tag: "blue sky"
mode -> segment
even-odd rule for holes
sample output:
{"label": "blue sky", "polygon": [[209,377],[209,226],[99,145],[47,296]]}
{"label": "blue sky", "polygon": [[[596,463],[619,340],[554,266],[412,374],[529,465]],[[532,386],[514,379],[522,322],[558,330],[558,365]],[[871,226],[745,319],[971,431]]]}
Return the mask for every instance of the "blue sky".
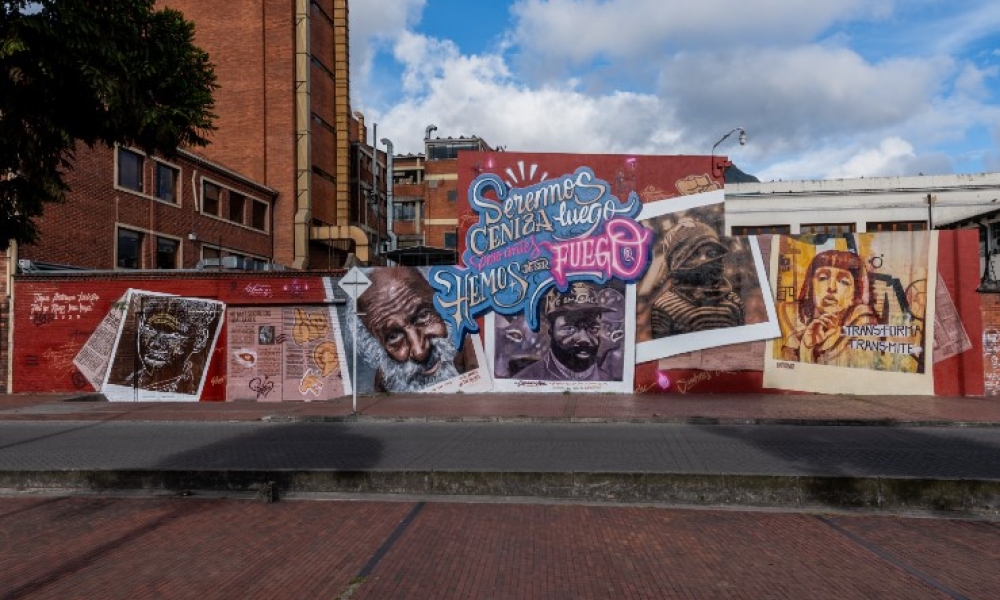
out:
{"label": "blue sky", "polygon": [[714,143],[736,126],[746,128],[749,143],[741,147],[732,136],[717,149],[763,181],[968,173],[1000,171],[1000,1],[986,0],[700,0],[355,0],[350,5],[352,106],[378,127],[378,137],[389,137],[397,153],[421,152],[424,129],[434,123],[440,136],[480,135],[489,143],[513,151],[644,154],[709,154]]}

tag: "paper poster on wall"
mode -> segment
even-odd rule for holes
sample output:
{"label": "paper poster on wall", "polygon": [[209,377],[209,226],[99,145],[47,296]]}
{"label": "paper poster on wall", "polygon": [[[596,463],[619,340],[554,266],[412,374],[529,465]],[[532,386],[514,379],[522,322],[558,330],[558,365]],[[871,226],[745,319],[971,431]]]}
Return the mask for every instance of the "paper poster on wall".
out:
{"label": "paper poster on wall", "polygon": [[223,322],[224,304],[218,301],[174,296],[145,291],[129,289],[125,297],[125,309],[102,390],[109,401],[199,401],[210,361]]}
{"label": "paper poster on wall", "polygon": [[489,314],[485,319],[487,357],[492,369],[495,391],[594,392],[632,393],[634,381],[634,319],[630,318],[635,306],[634,286],[615,280],[602,284],[580,282],[572,284],[565,293],[553,288],[544,298],[538,311],[542,318],[538,331],[532,331],[523,315],[510,315]]}
{"label": "paper poster on wall", "polygon": [[126,296],[122,296],[119,300],[115,302],[100,323],[74,358],[73,364],[92,387],[97,391],[101,391],[110,359],[112,355],[126,305]]}
{"label": "paper poster on wall", "polygon": [[646,204],[637,219],[654,234],[650,267],[638,285],[636,304],[636,362],[644,362],[702,349],[775,337],[779,331],[773,300],[767,289],[766,271],[756,237],[728,237],[720,235],[717,227],[721,219],[724,197],[722,191],[710,191]]}
{"label": "paper poster on wall", "polygon": [[329,400],[351,393],[350,382],[346,375],[339,316],[332,306],[273,306],[229,307],[227,311],[227,334],[228,354],[227,399],[232,400],[293,401]]}
{"label": "paper poster on wall", "polygon": [[764,386],[817,393],[910,394],[933,394],[934,303],[937,279],[930,265],[936,265],[936,232],[855,233],[840,237],[820,235],[780,236],[772,249],[771,277],[781,328],[781,337],[769,342],[765,359]]}
{"label": "paper poster on wall", "polygon": [[356,328],[358,372],[351,378],[360,393],[399,392],[443,393],[448,392],[480,392],[492,390],[492,383],[482,343],[478,335],[465,334],[460,344],[455,343],[452,324],[440,315],[434,305],[434,292],[423,270],[413,267],[381,267],[365,270],[372,283],[357,299],[357,314],[349,305],[344,322],[345,336],[348,343],[345,355],[349,365],[353,364],[354,332]]}

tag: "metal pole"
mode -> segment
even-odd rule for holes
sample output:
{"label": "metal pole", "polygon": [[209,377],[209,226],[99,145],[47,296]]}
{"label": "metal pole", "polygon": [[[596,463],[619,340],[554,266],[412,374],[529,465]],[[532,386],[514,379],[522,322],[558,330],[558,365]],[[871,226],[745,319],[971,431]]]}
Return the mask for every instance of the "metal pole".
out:
{"label": "metal pole", "polygon": [[357,299],[355,295],[353,299],[353,312],[355,316],[352,323],[353,331],[352,330],[353,350],[353,373],[354,379],[352,387],[352,415],[356,416],[357,412],[357,393],[358,381],[357,358],[357,348],[358,344],[357,331],[357,325],[359,318],[357,311]]}

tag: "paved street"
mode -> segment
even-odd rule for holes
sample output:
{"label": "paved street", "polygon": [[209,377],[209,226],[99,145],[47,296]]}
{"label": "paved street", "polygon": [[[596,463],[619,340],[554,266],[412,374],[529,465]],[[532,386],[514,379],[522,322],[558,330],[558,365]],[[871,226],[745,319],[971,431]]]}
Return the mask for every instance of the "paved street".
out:
{"label": "paved street", "polygon": [[[811,599],[992,600],[1000,589],[1000,521],[997,510],[1000,452],[1000,409],[994,399],[723,397],[681,398],[611,397],[382,397],[362,399],[356,421],[348,403],[171,405],[166,403],[111,403],[0,396],[0,532],[0,599],[361,599]],[[305,493],[295,488],[330,473],[345,473],[340,493]],[[266,503],[245,490],[267,477],[283,485],[278,503]],[[378,473],[389,473],[374,496]]]}
{"label": "paved street", "polygon": [[707,426],[671,424],[461,423],[278,423],[0,422],[0,470],[93,469],[147,469],[180,470],[203,469],[266,470],[282,469],[523,471],[530,472],[590,472],[779,475],[868,476],[1000,479],[1000,428],[919,428],[863,426]]}
{"label": "paved street", "polygon": [[892,600],[994,600],[1000,587],[1000,524],[994,521],[905,518],[864,515],[755,512],[551,504],[341,501],[261,502],[196,498],[40,497],[0,497],[0,598],[7,600],[126,598],[131,600],[294,599],[366,600],[423,599],[448,600],[729,599]]}

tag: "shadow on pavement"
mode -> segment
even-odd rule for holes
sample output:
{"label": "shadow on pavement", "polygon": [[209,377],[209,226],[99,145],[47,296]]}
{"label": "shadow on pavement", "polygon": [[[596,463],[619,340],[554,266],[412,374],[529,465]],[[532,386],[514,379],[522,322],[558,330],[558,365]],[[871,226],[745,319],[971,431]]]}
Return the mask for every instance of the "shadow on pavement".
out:
{"label": "shadow on pavement", "polygon": [[988,428],[824,427],[789,427],[704,427],[710,435],[727,437],[741,444],[758,449],[795,468],[801,474],[797,480],[803,503],[845,506],[956,511],[994,511],[1000,508],[1000,433]]}

